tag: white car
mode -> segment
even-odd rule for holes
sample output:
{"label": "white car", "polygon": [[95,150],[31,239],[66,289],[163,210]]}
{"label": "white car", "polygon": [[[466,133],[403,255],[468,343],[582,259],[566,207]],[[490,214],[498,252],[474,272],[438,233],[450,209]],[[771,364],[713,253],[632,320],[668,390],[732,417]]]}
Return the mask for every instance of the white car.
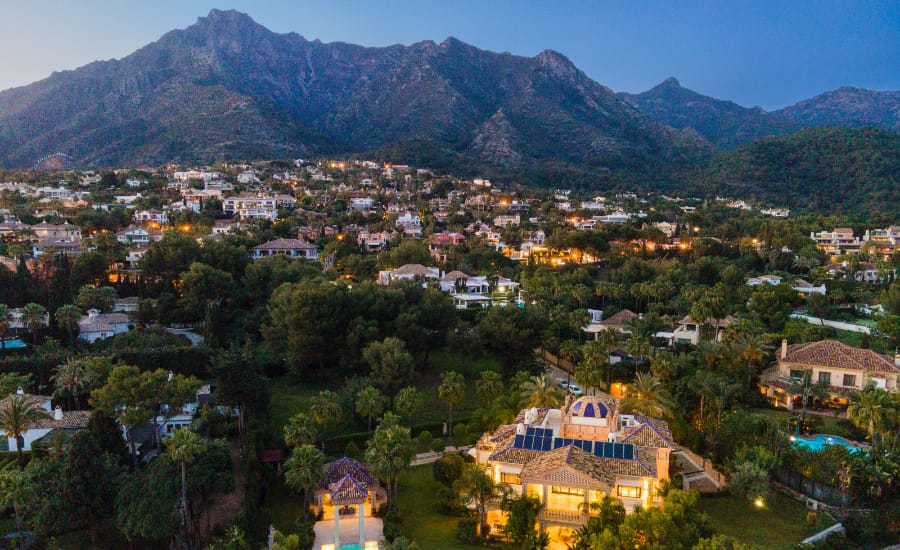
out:
{"label": "white car", "polygon": [[584,393],[582,389],[578,386],[574,384],[569,384],[567,390],[568,388],[568,392],[575,396],[582,396]]}

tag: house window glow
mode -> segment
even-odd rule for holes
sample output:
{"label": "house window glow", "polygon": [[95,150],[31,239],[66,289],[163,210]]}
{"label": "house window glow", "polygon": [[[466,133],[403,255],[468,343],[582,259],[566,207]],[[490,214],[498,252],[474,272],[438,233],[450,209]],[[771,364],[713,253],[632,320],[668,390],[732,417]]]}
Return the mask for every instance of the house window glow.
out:
{"label": "house window glow", "polygon": [[552,486],[551,491],[553,494],[575,496],[584,496],[584,490],[582,489],[568,487]]}
{"label": "house window glow", "polygon": [[519,475],[511,473],[501,472],[500,475],[500,481],[503,483],[515,485],[521,485],[521,479]]}
{"label": "house window glow", "polygon": [[619,497],[632,498],[640,498],[642,492],[640,487],[627,486],[617,486],[617,494]]}

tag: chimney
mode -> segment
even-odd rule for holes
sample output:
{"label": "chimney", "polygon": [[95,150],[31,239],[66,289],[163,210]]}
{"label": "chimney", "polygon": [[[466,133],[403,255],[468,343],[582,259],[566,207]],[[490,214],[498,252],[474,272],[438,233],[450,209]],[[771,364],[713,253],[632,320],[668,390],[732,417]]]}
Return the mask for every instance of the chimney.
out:
{"label": "chimney", "polygon": [[62,406],[57,405],[54,410],[54,420],[58,421],[62,421],[63,419],[63,411],[61,407]]}
{"label": "chimney", "polygon": [[22,387],[17,387],[16,394],[19,395],[24,395],[24,391]]}
{"label": "chimney", "polygon": [[788,343],[787,339],[782,339],[781,348],[781,358],[784,359],[786,358],[787,354],[788,347]]}

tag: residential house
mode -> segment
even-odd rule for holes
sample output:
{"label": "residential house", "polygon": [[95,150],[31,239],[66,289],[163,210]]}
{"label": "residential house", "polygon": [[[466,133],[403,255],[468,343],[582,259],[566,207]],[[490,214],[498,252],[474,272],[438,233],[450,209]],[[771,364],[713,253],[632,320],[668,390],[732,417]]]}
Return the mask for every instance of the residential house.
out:
{"label": "residential house", "polygon": [[354,198],[351,198],[349,202],[349,210],[359,210],[364,211],[373,209],[375,203],[373,198],[369,197],[358,197]]}
{"label": "residential house", "polygon": [[422,231],[421,220],[419,215],[411,212],[407,212],[397,217],[396,224],[402,230],[405,236],[412,238],[422,238]]}
{"label": "residential house", "polygon": [[774,405],[790,409],[801,406],[801,397],[791,392],[791,380],[801,380],[805,371],[811,371],[812,381],[826,384],[830,402],[838,405],[847,405],[850,397],[870,383],[881,389],[897,391],[900,374],[900,353],[892,357],[867,349],[857,348],[832,340],[823,340],[809,343],[789,345],[785,338],[778,354],[777,365],[765,373],[759,385],[761,393],[771,399]]}
{"label": "residential house", "polygon": [[624,309],[614,314],[605,320],[602,320],[603,311],[589,309],[588,312],[591,316],[588,326],[584,327],[583,331],[591,335],[593,339],[597,339],[598,334],[603,331],[608,329],[612,329],[624,334],[630,334],[631,330],[630,325],[631,321],[639,316],[628,309]]}
{"label": "residential house", "polygon": [[78,338],[84,341],[91,343],[123,333],[130,331],[134,327],[128,315],[121,313],[102,313],[96,309],[91,309],[78,321],[79,333]]}
{"label": "residential house", "polygon": [[161,226],[169,223],[169,219],[168,215],[165,211],[156,209],[149,209],[135,212],[133,219],[139,223],[153,223]]}
{"label": "residential house", "polygon": [[[47,436],[52,432],[59,430],[70,432],[87,428],[91,415],[91,411],[65,411],[59,406],[52,408],[51,397],[25,394],[20,387],[15,395],[35,402],[47,413],[47,417],[31,422],[23,434],[23,451],[31,451],[35,445],[47,440]],[[0,451],[18,451],[18,443],[15,437],[8,437],[4,430],[0,429]],[[13,396],[11,395],[0,401],[0,409],[5,408]]]}
{"label": "residential house", "polygon": [[369,252],[376,252],[384,249],[387,245],[389,243],[397,237],[397,233],[386,231],[369,233],[369,231],[360,231],[357,236],[357,242],[364,251]]}
{"label": "residential house", "polygon": [[129,267],[133,268],[137,268],[140,262],[144,256],[148,249],[148,247],[144,246],[138,246],[129,250],[126,254],[125,260]]}
{"label": "residential house", "polygon": [[32,243],[32,253],[35,258],[39,257],[49,250],[51,250],[58,254],[77,255],[83,251],[82,239],[47,238]]}
{"label": "residential house", "polygon": [[[675,329],[672,334],[670,344],[690,344],[695,345],[699,344],[701,336],[701,324],[688,315],[679,321]],[[736,320],[731,316],[713,321],[710,330],[714,331],[716,340],[721,342],[722,336],[722,330]]]}
{"label": "residential house", "polygon": [[250,254],[253,259],[277,255],[284,255],[291,258],[303,258],[311,260],[318,260],[318,249],[316,245],[297,239],[283,239],[283,238],[267,242],[252,248]]}
{"label": "residential house", "polygon": [[120,243],[141,246],[146,246],[153,242],[161,240],[164,234],[162,230],[135,226],[129,227],[116,233],[116,238]]}
{"label": "residential house", "polygon": [[520,225],[521,220],[520,215],[516,214],[517,215],[499,215],[494,218],[493,222],[494,226],[503,228],[511,226],[516,226]]}
{"label": "residential house", "polygon": [[466,309],[472,307],[486,307],[492,304],[506,304],[520,284],[504,277],[497,276],[493,282],[493,290],[490,277],[478,276],[472,276],[460,271],[453,271],[445,274],[440,280],[439,284],[442,291],[450,294],[458,309]]}
{"label": "residential house", "polygon": [[82,233],[79,227],[67,222],[60,224],[53,224],[43,222],[30,226],[30,228],[38,239],[80,240],[82,237]]}
{"label": "residential house", "polygon": [[900,226],[892,226],[882,229],[867,229],[862,240],[867,243],[872,243],[874,253],[887,257],[896,252],[900,252]]}
{"label": "residential house", "polygon": [[835,228],[832,232],[823,231],[818,233],[814,232],[810,234],[810,238],[815,242],[817,247],[832,256],[839,256],[843,254],[859,253],[863,243],[858,237],[854,237],[852,229],[848,228]]}
{"label": "residential house", "polygon": [[[640,415],[621,414],[619,400],[597,396],[586,396],[567,403],[562,409],[535,408],[522,410],[511,424],[503,424],[492,433],[486,433],[470,452],[478,464],[484,466],[495,481],[504,485],[514,494],[526,494],[537,498],[542,505],[538,515],[539,528],[548,532],[553,540],[561,541],[586,524],[590,516],[589,505],[608,495],[620,500],[627,512],[660,504],[659,484],[669,479],[670,456],[675,444],[670,430],[665,421]],[[506,513],[494,505],[489,509],[487,519],[492,532],[500,532],[506,520]]]}
{"label": "residential house", "polygon": [[441,273],[438,267],[426,267],[420,264],[405,264],[399,268],[392,270],[385,270],[379,271],[377,278],[378,284],[384,285],[388,285],[395,281],[408,280],[420,281],[426,283],[429,281],[435,281],[441,279]]}
{"label": "residential house", "polygon": [[446,262],[447,253],[451,247],[466,243],[466,238],[462,233],[444,231],[434,235],[429,239],[429,249],[433,258],[438,262]]}

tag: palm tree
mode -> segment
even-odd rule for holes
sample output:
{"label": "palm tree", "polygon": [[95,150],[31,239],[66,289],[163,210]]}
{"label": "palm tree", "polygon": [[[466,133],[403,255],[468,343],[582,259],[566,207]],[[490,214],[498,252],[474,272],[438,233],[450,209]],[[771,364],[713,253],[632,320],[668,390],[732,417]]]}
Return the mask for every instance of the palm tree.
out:
{"label": "palm tree", "polygon": [[649,339],[635,335],[630,337],[626,342],[626,350],[628,354],[637,359],[642,360],[649,355],[652,348]]}
{"label": "palm tree", "polygon": [[674,407],[672,398],[660,379],[650,373],[637,373],[634,383],[628,385],[625,399],[623,401],[623,409],[653,417],[670,417]]}
{"label": "palm tree", "polygon": [[0,304],[0,349],[5,351],[6,347],[6,337],[14,318],[11,308],[5,304]]}
{"label": "palm tree", "polygon": [[371,435],[371,428],[372,418],[381,414],[384,409],[384,397],[374,386],[366,386],[357,394],[355,407],[358,414],[367,418],[367,424],[368,434]]}
{"label": "palm tree", "polygon": [[462,374],[454,371],[441,372],[441,383],[438,388],[438,397],[448,405],[449,411],[449,420],[448,429],[452,429],[453,407],[462,401],[465,395],[465,380]]}
{"label": "palm tree", "polygon": [[373,473],[383,481],[388,494],[388,505],[390,509],[396,509],[397,504],[396,499],[399,475],[408,467],[413,455],[414,449],[409,428],[401,425],[398,417],[389,411],[382,417],[369,442],[365,454],[365,461],[372,469]]}
{"label": "palm tree", "polygon": [[55,313],[55,316],[58,327],[66,331],[68,336],[69,345],[74,345],[74,334],[78,327],[78,323],[81,318],[81,313],[74,304],[66,304],[58,308]]}
{"label": "palm tree", "polygon": [[312,445],[305,444],[295,448],[286,462],[284,472],[286,485],[292,489],[302,492],[304,505],[304,522],[308,517],[310,498],[310,490],[318,486],[324,478],[324,467],[325,459],[324,454]]}
{"label": "palm tree", "polygon": [[765,356],[770,346],[764,336],[760,334],[751,332],[744,332],[738,336],[736,343],[740,352],[741,358],[745,360],[747,365],[747,391],[751,390],[754,369],[754,365],[758,364]]}
{"label": "palm tree", "polygon": [[400,390],[394,398],[394,409],[399,414],[407,417],[409,427],[412,428],[413,416],[419,411],[422,406],[422,400],[419,391],[414,387],[410,386]]}
{"label": "palm tree", "polygon": [[342,415],[342,410],[340,405],[338,396],[333,392],[329,390],[324,390],[314,397],[311,405],[310,410],[316,423],[322,427],[322,435],[321,442],[323,451],[326,437],[328,424],[337,419]]}
{"label": "palm tree", "polygon": [[79,393],[85,388],[87,381],[87,374],[85,366],[81,361],[71,358],[57,367],[55,373],[50,377],[55,386],[53,397],[65,397],[69,406],[74,399],[76,409],[80,409]]}
{"label": "palm tree", "polygon": [[45,325],[45,320],[47,312],[46,308],[36,303],[27,303],[22,309],[22,322],[24,327],[31,333],[33,345],[37,345],[37,334],[41,327]]}
{"label": "palm tree", "polygon": [[304,413],[298,413],[289,419],[283,430],[286,444],[291,447],[296,447],[315,443],[318,436],[314,418]]}
{"label": "palm tree", "polygon": [[731,399],[737,394],[740,389],[740,385],[732,382],[726,378],[718,376],[713,376],[708,381],[705,390],[708,396],[716,408],[716,419],[717,425],[721,425],[722,417],[725,408],[729,406]]}
{"label": "palm tree", "polygon": [[611,375],[612,365],[609,361],[609,355],[614,349],[618,345],[620,333],[611,327],[597,333],[596,344],[598,348],[597,352],[606,367],[607,373],[607,382],[606,391],[609,391],[611,387]]}
{"label": "palm tree", "polygon": [[532,407],[549,408],[559,407],[565,398],[562,389],[551,376],[544,374],[545,375],[532,376],[520,386],[520,395],[524,406],[528,408]]}
{"label": "palm tree", "polygon": [[6,436],[15,438],[20,469],[24,467],[24,457],[23,453],[24,437],[30,426],[39,420],[50,418],[50,414],[42,408],[36,399],[21,394],[17,394],[9,397],[0,404],[0,428]]}
{"label": "palm tree", "polygon": [[486,523],[486,511],[487,505],[500,499],[503,495],[503,486],[495,482],[489,472],[485,470],[484,466],[474,463],[467,463],[464,467],[462,472],[455,485],[456,490],[461,493],[461,499],[464,505],[474,504],[480,518],[478,529],[479,536],[483,539],[486,535],[485,529]]}
{"label": "palm tree", "polygon": [[187,491],[186,472],[187,464],[192,462],[205,451],[206,447],[205,441],[195,432],[187,428],[182,428],[175,431],[172,438],[166,439],[166,446],[171,455],[172,460],[180,464],[182,489],[181,494],[181,500],[183,524],[185,531],[185,535],[189,533],[187,502]]}
{"label": "palm tree", "polygon": [[805,420],[808,401],[811,397],[826,397],[828,384],[821,382],[812,383],[812,369],[806,369],[803,373],[800,379],[789,378],[785,381],[789,384],[789,390],[790,395],[797,395],[801,397],[802,412],[796,427],[796,434],[800,435],[801,426]]}
{"label": "palm tree", "polygon": [[876,435],[878,426],[882,423],[886,415],[889,403],[888,393],[869,384],[861,391],[854,395],[848,407],[848,416],[855,425],[866,430],[867,436],[872,441],[873,447],[877,449]]}

